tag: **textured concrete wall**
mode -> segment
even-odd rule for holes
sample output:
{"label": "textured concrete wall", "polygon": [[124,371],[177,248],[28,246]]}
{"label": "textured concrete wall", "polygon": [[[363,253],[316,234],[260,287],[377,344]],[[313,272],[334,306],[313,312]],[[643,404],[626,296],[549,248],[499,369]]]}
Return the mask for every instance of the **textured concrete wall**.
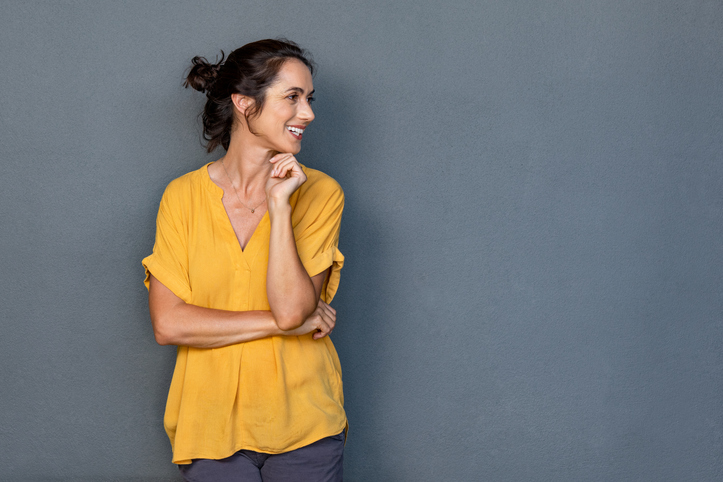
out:
{"label": "textured concrete wall", "polygon": [[316,120],[305,136],[300,161],[336,177],[348,197],[340,242],[347,259],[337,300],[339,323],[333,337],[342,360],[351,431],[346,453],[347,481],[641,481],[723,479],[723,261],[723,5],[719,0],[501,1],[302,2],[212,0],[207,2],[3,1],[0,19],[0,330],[0,478],[4,480],[177,480],[161,419],[175,351],[153,342],[140,260],[152,250],[157,203],[167,182],[211,159],[200,146],[197,116],[204,97],[180,86],[193,55],[213,56],[253,40],[284,35],[311,50],[318,62]]}

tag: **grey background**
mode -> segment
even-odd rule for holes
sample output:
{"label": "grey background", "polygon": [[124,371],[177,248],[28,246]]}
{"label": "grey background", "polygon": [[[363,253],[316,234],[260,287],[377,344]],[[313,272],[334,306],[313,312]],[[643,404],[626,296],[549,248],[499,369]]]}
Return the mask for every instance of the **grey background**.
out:
{"label": "grey background", "polygon": [[340,247],[347,258],[336,306],[340,319],[333,337],[342,361],[351,431],[345,461],[347,481],[678,481],[723,480],[723,245],[723,5],[719,0],[501,1],[295,2],[256,0],[195,2],[3,1],[0,19],[0,329],[0,477],[4,480],[178,480],[161,422],[175,351],[153,342],[140,260],[152,250],[156,210],[164,187],[172,179],[220,155],[207,156],[200,145],[198,117],[205,97],[180,85],[193,55],[213,56],[253,40],[284,35],[311,50],[318,64],[316,116],[298,159],[337,178],[347,197]]}

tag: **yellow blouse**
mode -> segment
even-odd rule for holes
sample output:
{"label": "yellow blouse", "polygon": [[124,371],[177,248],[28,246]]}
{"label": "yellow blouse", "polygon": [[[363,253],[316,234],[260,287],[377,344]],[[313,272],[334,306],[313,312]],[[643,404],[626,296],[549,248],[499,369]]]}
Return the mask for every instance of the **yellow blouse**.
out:
{"label": "yellow blouse", "polygon": [[[316,341],[310,334],[298,337],[276,336],[219,348],[207,349],[178,346],[176,363],[167,401],[164,424],[172,446],[174,463],[185,464],[196,458],[221,459],[243,449],[267,453],[287,452],[340,432],[346,427],[340,364],[336,351],[328,336]],[[146,271],[145,285],[149,286],[150,273],[186,303],[204,307],[234,311],[270,310],[266,290],[270,227],[268,211],[242,251],[222,203],[223,190],[209,178],[208,164],[171,182],[165,190],[159,208],[153,253],[141,261]],[[330,303],[337,289],[344,258],[337,246],[344,199],[343,191],[335,180],[322,172],[302,166],[308,180],[291,196],[292,223],[299,256],[310,277],[332,268],[321,294],[323,300]]]}

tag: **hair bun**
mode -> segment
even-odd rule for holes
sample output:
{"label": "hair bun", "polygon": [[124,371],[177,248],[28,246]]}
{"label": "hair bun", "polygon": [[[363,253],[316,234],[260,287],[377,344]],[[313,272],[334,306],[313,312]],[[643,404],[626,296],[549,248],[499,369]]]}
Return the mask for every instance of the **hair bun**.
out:
{"label": "hair bun", "polygon": [[203,93],[209,91],[216,79],[224,59],[224,54],[222,50],[221,60],[214,64],[209,63],[205,57],[195,56],[192,60],[192,66],[184,82],[184,87],[191,87],[194,89]]}

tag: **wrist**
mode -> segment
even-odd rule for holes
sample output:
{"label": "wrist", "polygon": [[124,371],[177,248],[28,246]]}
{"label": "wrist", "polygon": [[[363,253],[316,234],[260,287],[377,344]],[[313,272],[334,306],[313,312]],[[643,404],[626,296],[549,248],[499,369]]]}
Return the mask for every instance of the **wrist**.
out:
{"label": "wrist", "polygon": [[292,210],[288,199],[283,199],[267,198],[267,205],[270,215],[275,216],[273,215],[279,216],[288,215],[290,216]]}

